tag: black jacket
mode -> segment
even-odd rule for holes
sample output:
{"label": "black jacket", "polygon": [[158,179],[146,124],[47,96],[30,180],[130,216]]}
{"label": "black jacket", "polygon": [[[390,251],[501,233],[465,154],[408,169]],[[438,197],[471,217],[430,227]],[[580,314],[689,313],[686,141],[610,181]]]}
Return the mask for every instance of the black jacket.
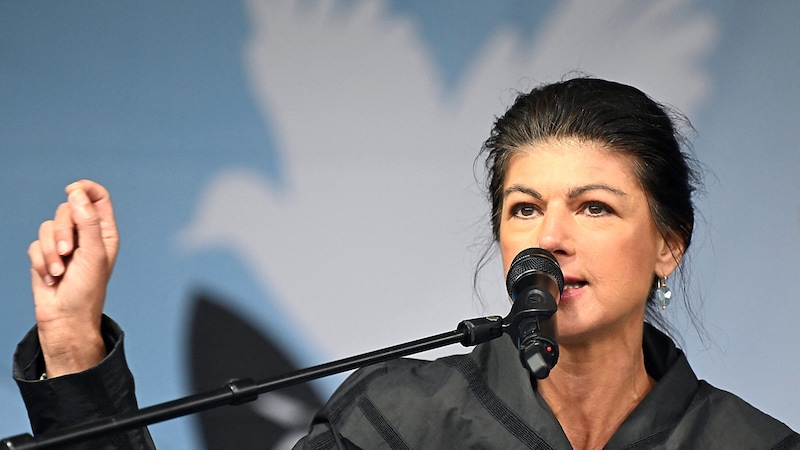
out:
{"label": "black jacket", "polygon": [[[433,362],[408,359],[400,359],[359,370],[344,383],[315,417],[309,434],[295,446],[300,449],[353,448],[374,449],[431,448],[509,449],[513,448],[570,449],[570,444],[548,406],[536,391],[536,386],[520,363],[517,352],[510,339],[505,336],[477,347],[471,354],[446,357]],[[647,371],[658,383],[613,435],[606,449],[800,449],[800,436],[780,422],[757,410],[737,397],[697,379],[682,352],[662,333],[646,324],[644,344]],[[15,356],[14,373],[28,409],[34,433],[44,433],[91,419],[136,408],[132,377],[124,360],[121,329],[105,317],[103,325],[109,351],[108,357],[96,367],[79,374],[39,381],[43,366],[35,328],[22,341]],[[145,429],[93,441],[79,448],[155,448]]]}
{"label": "black jacket", "polygon": [[[535,381],[521,365],[517,350],[507,335],[486,344],[481,344],[469,355],[447,357],[433,362],[401,359],[360,370],[348,379],[316,416],[310,434],[294,448],[309,449],[336,448],[337,442],[344,447],[407,449],[412,448],[462,448],[479,449],[498,448],[567,449],[571,446],[552,412],[537,391]],[[785,425],[761,412],[737,397],[697,379],[683,354],[668,337],[649,325],[645,325],[644,352],[647,371],[658,383],[619,428],[606,445],[607,449],[777,449],[800,448],[800,436]]]}

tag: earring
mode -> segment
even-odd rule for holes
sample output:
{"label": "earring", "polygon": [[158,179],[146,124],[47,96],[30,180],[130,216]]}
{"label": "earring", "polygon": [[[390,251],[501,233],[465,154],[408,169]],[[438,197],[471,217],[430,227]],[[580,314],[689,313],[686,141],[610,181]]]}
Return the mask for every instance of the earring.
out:
{"label": "earring", "polygon": [[655,291],[655,298],[662,310],[666,310],[670,302],[672,294],[670,288],[666,285],[667,277],[663,277],[658,279],[657,284]]}

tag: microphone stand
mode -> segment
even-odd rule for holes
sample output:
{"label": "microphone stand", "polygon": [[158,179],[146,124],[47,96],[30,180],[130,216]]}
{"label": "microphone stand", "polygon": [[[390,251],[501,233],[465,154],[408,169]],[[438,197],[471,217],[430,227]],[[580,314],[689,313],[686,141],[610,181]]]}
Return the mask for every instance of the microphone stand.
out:
{"label": "microphone stand", "polygon": [[460,342],[464,346],[473,346],[496,338],[502,335],[507,325],[505,320],[498,315],[461,321],[456,330],[371,352],[315,366],[257,382],[250,378],[236,379],[222,387],[134,411],[105,418],[35,437],[29,434],[23,434],[3,439],[0,443],[0,447],[15,450],[40,449],[134,429],[225,405],[237,405],[255,400],[260,394],[342,372]]}

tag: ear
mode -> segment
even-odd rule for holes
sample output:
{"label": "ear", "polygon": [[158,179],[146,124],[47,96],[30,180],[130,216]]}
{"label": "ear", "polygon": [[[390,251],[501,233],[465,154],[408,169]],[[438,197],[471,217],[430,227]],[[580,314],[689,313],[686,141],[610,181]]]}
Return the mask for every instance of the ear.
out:
{"label": "ear", "polygon": [[662,235],[662,239],[659,241],[655,272],[656,276],[661,277],[667,277],[676,269],[684,254],[685,246],[678,237]]}

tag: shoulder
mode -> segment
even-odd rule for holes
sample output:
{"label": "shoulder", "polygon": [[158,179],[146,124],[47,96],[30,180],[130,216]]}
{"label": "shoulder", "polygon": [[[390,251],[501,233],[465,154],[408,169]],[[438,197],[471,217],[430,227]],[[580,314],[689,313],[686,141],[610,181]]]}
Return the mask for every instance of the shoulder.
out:
{"label": "shoulder", "polygon": [[457,366],[468,363],[469,355],[457,355],[432,361],[402,358],[360,369],[353,374],[339,387],[323,410],[331,415],[330,419],[337,420],[350,408],[369,403],[380,405],[382,409],[391,411],[401,403],[406,407],[418,408],[434,400],[439,392],[447,388],[457,370]]}
{"label": "shoulder", "polygon": [[697,448],[776,448],[785,449],[800,448],[800,436],[783,423],[756,408],[734,394],[715,387],[704,381],[700,381],[695,396],[675,432],[675,436],[683,436],[688,441],[696,440]]}
{"label": "shoulder", "polygon": [[310,434],[298,448],[325,448],[336,438],[360,448],[452,448],[456,442],[460,448],[514,448],[523,445],[542,444],[549,436],[541,436],[535,431],[536,425],[544,423],[561,433],[551,414],[536,402],[529,375],[520,363],[518,355],[509,339],[498,339],[478,346],[469,355],[456,355],[432,361],[398,359],[359,370],[347,379],[315,417]]}
{"label": "shoulder", "polygon": [[395,359],[358,370],[345,381],[333,395],[327,406],[335,407],[337,405],[347,405],[365,398],[390,410],[398,403],[397,399],[402,398],[406,406],[424,406],[433,402],[440,406],[442,402],[459,396],[470,397],[474,395],[474,391],[487,389],[506,391],[505,387],[517,387],[522,384],[530,387],[529,376],[519,362],[518,353],[509,339],[504,337],[475,347],[471,353],[452,355],[432,361],[406,358]]}
{"label": "shoulder", "polygon": [[309,435],[300,442],[296,448],[335,448],[337,440],[347,448],[384,448],[394,442],[413,445],[399,428],[398,420],[415,428],[424,429],[426,424],[441,422],[439,418],[433,418],[443,410],[438,403],[447,396],[442,394],[454,372],[449,362],[469,357],[462,355],[434,361],[410,359],[400,359],[374,365],[356,371],[341,385],[313,419]]}

